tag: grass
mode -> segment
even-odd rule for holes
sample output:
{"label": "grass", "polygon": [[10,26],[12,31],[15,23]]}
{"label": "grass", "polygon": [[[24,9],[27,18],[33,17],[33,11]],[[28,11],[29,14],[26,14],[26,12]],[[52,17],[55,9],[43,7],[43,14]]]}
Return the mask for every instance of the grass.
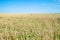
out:
{"label": "grass", "polygon": [[0,40],[60,40],[60,14],[28,14],[14,15],[7,15],[9,16],[2,14],[4,15],[0,15]]}

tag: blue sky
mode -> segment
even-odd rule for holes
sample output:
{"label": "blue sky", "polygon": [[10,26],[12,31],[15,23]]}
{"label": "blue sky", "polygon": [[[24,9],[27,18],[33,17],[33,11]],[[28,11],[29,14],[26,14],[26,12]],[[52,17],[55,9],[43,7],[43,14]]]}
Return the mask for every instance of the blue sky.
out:
{"label": "blue sky", "polygon": [[0,13],[60,13],[60,0],[0,0]]}

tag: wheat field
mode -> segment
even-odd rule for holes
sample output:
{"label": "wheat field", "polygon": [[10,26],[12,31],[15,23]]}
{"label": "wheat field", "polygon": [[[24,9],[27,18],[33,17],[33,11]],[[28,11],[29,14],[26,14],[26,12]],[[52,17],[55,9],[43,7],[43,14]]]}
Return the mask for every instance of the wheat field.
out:
{"label": "wheat field", "polygon": [[0,40],[60,40],[60,14],[0,14]]}

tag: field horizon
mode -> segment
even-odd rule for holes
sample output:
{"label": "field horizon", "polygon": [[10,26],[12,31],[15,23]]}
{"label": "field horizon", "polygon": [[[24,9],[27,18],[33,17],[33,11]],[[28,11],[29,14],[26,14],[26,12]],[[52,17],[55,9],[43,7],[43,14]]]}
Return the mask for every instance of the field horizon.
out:
{"label": "field horizon", "polygon": [[39,15],[42,16],[40,15],[45,16],[49,16],[49,15],[53,16],[58,15],[59,17],[60,14],[0,14],[0,16],[8,16],[6,17],[11,16],[19,16],[30,15]]}

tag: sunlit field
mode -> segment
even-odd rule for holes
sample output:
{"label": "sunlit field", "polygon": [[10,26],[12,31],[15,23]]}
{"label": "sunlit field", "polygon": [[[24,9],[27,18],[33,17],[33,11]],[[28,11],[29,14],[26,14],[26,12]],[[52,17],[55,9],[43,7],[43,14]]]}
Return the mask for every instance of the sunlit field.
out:
{"label": "sunlit field", "polygon": [[60,14],[1,14],[0,17],[0,40],[60,40]]}

